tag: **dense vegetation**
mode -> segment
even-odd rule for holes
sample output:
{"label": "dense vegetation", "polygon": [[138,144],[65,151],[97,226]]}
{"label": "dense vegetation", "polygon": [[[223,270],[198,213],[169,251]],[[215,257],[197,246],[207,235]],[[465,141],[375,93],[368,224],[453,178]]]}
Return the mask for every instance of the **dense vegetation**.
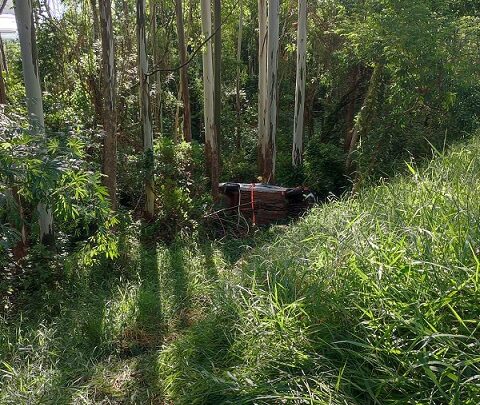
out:
{"label": "dense vegetation", "polygon": [[[16,0],[17,40],[0,41],[0,390],[0,403],[187,403],[480,404],[480,230],[479,142],[480,80],[480,10],[475,2],[459,0],[426,1],[274,0],[147,0]],[[218,194],[218,181],[265,182],[287,186],[308,186],[318,197],[319,206],[297,221],[260,228],[235,214],[229,217]],[[9,0],[0,2],[0,14],[14,10]]]}
{"label": "dense vegetation", "polygon": [[27,287],[16,299],[23,312],[1,320],[0,345],[2,356],[0,402],[69,403],[281,403],[428,403],[477,404],[480,398],[479,327],[479,206],[480,142],[476,140],[438,158],[423,171],[409,165],[410,175],[365,191],[355,200],[347,199],[324,205],[288,229],[275,227],[247,241],[230,241],[196,244],[191,241],[153,248],[144,245],[135,225],[126,230],[128,237],[116,266],[108,269],[103,266],[79,267],[75,261],[68,259],[63,269],[52,269],[49,280],[39,280],[35,271],[26,272],[23,282]]}

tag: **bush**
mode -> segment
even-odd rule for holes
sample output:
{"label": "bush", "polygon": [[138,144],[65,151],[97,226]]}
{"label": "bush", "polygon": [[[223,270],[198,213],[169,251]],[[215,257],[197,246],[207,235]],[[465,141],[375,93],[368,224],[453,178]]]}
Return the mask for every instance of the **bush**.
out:
{"label": "bush", "polygon": [[211,198],[207,191],[203,147],[195,142],[189,143],[183,142],[178,144],[166,137],[155,140],[154,153],[156,157],[154,170],[158,205],[156,219],[150,232],[167,241],[171,240],[178,234],[195,230]]}

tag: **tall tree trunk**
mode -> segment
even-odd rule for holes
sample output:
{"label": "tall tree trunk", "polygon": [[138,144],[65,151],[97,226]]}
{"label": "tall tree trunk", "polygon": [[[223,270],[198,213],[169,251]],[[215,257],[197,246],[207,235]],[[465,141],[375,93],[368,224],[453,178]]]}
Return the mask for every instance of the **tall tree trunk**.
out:
{"label": "tall tree trunk", "polygon": [[26,256],[27,252],[28,245],[27,236],[27,229],[26,225],[24,209],[22,203],[22,199],[18,192],[18,188],[14,186],[11,188],[12,198],[15,205],[14,209],[17,209],[18,217],[19,221],[15,221],[11,220],[11,225],[19,230],[20,239],[13,248],[12,251],[14,259],[18,261],[22,259]]}
{"label": "tall tree trunk", "polygon": [[[157,25],[157,15],[158,5],[156,0],[152,0],[149,2],[150,8],[151,34],[150,42],[151,42],[153,62],[154,68],[158,70],[160,61],[160,51],[158,42]],[[162,102],[162,93],[161,72],[157,71],[154,75],[155,89],[155,97],[153,103],[153,120],[158,130],[163,134],[163,125]]]}
{"label": "tall tree trunk", "polygon": [[[17,24],[18,34],[20,42],[25,87],[31,132],[35,135],[45,134],[44,116],[37,55],[35,29],[33,19],[32,0],[16,1],[15,8],[15,13]],[[54,246],[53,216],[52,211],[44,202],[39,202],[37,209],[39,215],[40,241],[43,245]]]}
{"label": "tall tree trunk", "polygon": [[181,92],[182,94],[181,86],[181,82],[178,87],[177,97],[176,102],[175,116],[174,133],[174,139],[175,143],[177,143],[181,142],[182,138],[182,130],[180,120],[180,112]]}
{"label": "tall tree trunk", "polygon": [[98,41],[99,40],[101,36],[100,29],[100,24],[99,15],[97,7],[97,0],[90,0],[90,5],[92,14],[93,26],[93,31],[94,41]]}
{"label": "tall tree trunk", "polygon": [[273,182],[275,177],[276,149],[277,110],[278,63],[279,39],[279,0],[269,0],[268,5],[268,44],[267,48],[268,52],[267,73],[267,92],[268,96],[267,101],[268,105],[267,112],[267,132],[262,144],[263,162],[264,160],[263,181],[268,183]]}
{"label": "tall tree trunk", "polygon": [[5,50],[1,36],[0,37],[0,49],[1,57],[3,65],[3,69],[7,74],[8,72],[8,65]]}
{"label": "tall tree trunk", "polygon": [[[214,46],[214,76],[215,74],[214,83],[214,122],[218,145],[218,150],[221,151],[222,145],[221,116],[221,78],[222,44],[222,31],[221,8],[221,0],[214,0],[214,27],[215,31]],[[219,161],[221,161],[221,155],[219,152]]]}
{"label": "tall tree trunk", "polygon": [[352,88],[347,107],[346,111],[345,122],[346,127],[345,131],[344,144],[344,151],[347,152],[349,151],[352,139],[354,129],[355,111],[356,103],[358,92],[358,84],[359,68],[354,68],[351,73],[351,78],[350,80]]}
{"label": "tall tree trunk", "polygon": [[90,7],[92,15],[93,37],[94,53],[95,63],[94,61],[95,70],[88,75],[87,81],[91,96],[91,101],[92,101],[95,113],[95,125],[101,125],[104,119],[103,114],[102,82],[99,77],[101,72],[97,67],[96,61],[100,59],[100,55],[98,53],[98,48],[96,44],[101,38],[99,15],[98,11],[97,0],[90,0]]}
{"label": "tall tree trunk", "polygon": [[186,62],[187,62],[185,39],[185,33],[182,0],[175,0],[175,7],[177,27],[178,46],[179,48],[180,63],[182,67],[180,71],[180,82],[183,105],[183,125],[184,139],[187,143],[192,141],[191,118],[191,112],[188,79],[188,75]]}
{"label": "tall tree trunk", "polygon": [[154,187],[154,175],[153,168],[154,164],[153,147],[153,132],[150,107],[149,92],[148,60],[147,55],[146,30],[146,4],[145,0],[136,0],[136,7],[137,36],[138,56],[138,71],[140,83],[140,118],[142,123],[145,167],[145,193],[146,197],[145,210],[146,217],[150,219],[154,217],[154,204],[155,200]]}
{"label": "tall tree trunk", "polygon": [[243,0],[239,0],[239,6],[240,10],[238,31],[237,54],[236,90],[236,109],[237,117],[236,140],[236,144],[238,151],[241,146],[241,99],[240,95],[241,65],[242,38],[243,30]]}
{"label": "tall tree trunk", "polygon": [[115,72],[115,59],[113,33],[111,7],[111,0],[99,0],[102,46],[103,73],[102,77],[103,85],[103,123],[104,137],[103,160],[103,173],[107,176],[103,178],[103,183],[107,187],[113,210],[116,209],[116,165],[117,155],[116,128],[116,94],[115,89],[116,85]]}
{"label": "tall tree trunk", "polygon": [[258,20],[259,28],[258,51],[259,68],[258,73],[258,157],[258,172],[263,176],[264,168],[264,149],[263,145],[266,143],[267,135],[267,58],[268,36],[267,13],[267,0],[258,0]]}
{"label": "tall tree trunk", "polygon": [[3,47],[3,43],[2,38],[0,33],[0,104],[6,104],[7,102],[6,87],[4,77],[4,68],[5,64],[3,54],[4,56]]}
{"label": "tall tree trunk", "polygon": [[[211,185],[212,194],[215,201],[218,197],[219,165],[218,160],[218,146],[216,130],[214,120],[214,81],[213,62],[212,45],[210,40],[205,45],[203,56],[203,70],[204,92],[204,109],[205,131],[205,148],[207,169]],[[211,17],[210,0],[201,0],[202,26],[202,31],[205,38],[211,37]]]}
{"label": "tall tree trunk", "polygon": [[302,165],[303,153],[304,114],[305,108],[306,67],[306,53],[307,31],[307,0],[299,0],[298,2],[297,55],[296,80],[294,124],[292,158],[292,163],[294,167]]}

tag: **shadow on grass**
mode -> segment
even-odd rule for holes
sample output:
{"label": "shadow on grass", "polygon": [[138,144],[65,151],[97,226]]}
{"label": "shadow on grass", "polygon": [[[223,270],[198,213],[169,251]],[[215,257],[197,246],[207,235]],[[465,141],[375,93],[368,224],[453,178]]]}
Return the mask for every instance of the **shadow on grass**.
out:
{"label": "shadow on grass", "polygon": [[[88,383],[94,372],[94,366],[116,352],[115,344],[106,338],[105,327],[106,308],[115,293],[125,280],[121,278],[111,262],[97,265],[87,271],[78,271],[75,264],[62,268],[63,274],[52,274],[59,269],[42,268],[43,275],[36,283],[31,279],[21,301],[1,334],[1,340],[11,341],[10,347],[0,347],[1,357],[16,370],[16,376],[9,381],[5,380],[1,390],[8,393],[4,399],[11,403],[27,398],[30,403],[52,403],[65,404],[75,402],[78,391]],[[52,277],[56,278],[51,283],[44,280]],[[32,294],[26,293],[29,289],[33,290]],[[30,348],[26,352],[24,346]]]}
{"label": "shadow on grass", "polygon": [[[29,370],[26,379],[36,380],[28,390],[28,396],[34,402],[67,404],[82,400],[87,402],[118,401],[125,403],[161,403],[165,392],[172,398],[192,398],[199,394],[212,401],[217,401],[230,385],[214,378],[236,361],[231,358],[230,347],[234,340],[235,309],[222,286],[220,267],[230,267],[253,247],[264,242],[260,239],[232,240],[220,244],[208,242],[201,243],[198,251],[187,244],[177,243],[164,250],[146,240],[141,240],[138,248],[127,245],[131,240],[121,247],[121,256],[116,263],[104,262],[84,271],[72,263],[69,270],[64,268],[52,269],[47,283],[32,276],[28,284],[34,292],[20,301],[13,316],[21,325],[21,330],[38,357],[38,370]],[[30,356],[17,350],[27,341],[18,339],[14,320],[11,328],[0,336],[0,351],[4,351],[1,340],[15,342],[16,359],[7,351],[0,353],[2,358],[17,368],[26,368]],[[15,395],[15,385],[22,382],[23,376],[8,388],[12,393],[8,398],[11,402],[26,394],[20,391]],[[44,363],[48,364],[50,376],[46,376],[43,384],[40,376],[45,373]],[[38,342],[47,339],[46,343]]]}
{"label": "shadow on grass", "polygon": [[188,289],[188,282],[186,266],[186,260],[184,256],[186,248],[179,244],[175,244],[168,250],[168,261],[166,270],[164,275],[166,283],[170,286],[171,292],[173,312],[177,314],[179,322],[178,328],[182,329],[189,325],[189,318],[188,313],[191,306],[191,302]]}
{"label": "shadow on grass", "polygon": [[161,403],[162,389],[158,372],[157,361],[157,353],[163,343],[166,332],[165,317],[162,305],[162,287],[160,283],[160,275],[158,249],[157,244],[142,238],[140,253],[140,275],[141,279],[137,302],[137,315],[134,327],[130,332],[130,336],[126,336],[129,346],[127,351],[122,356],[136,356],[135,370],[133,374],[136,393],[134,403],[140,401],[144,403]]}

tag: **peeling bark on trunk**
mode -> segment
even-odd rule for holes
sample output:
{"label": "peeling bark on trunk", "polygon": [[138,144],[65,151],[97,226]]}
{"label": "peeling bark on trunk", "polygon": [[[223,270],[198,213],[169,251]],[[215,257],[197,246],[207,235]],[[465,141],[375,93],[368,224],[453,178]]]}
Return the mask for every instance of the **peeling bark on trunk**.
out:
{"label": "peeling bark on trunk", "polygon": [[304,115],[305,107],[306,64],[306,52],[307,30],[307,0],[298,0],[298,21],[297,44],[297,58],[296,81],[295,106],[294,121],[293,146],[292,151],[292,163],[294,167],[302,165],[303,151]]}
{"label": "peeling bark on trunk", "polygon": [[267,55],[268,37],[267,14],[267,0],[258,0],[258,22],[259,26],[258,55],[259,66],[258,77],[258,159],[258,172],[263,176],[264,166],[264,160],[263,145],[267,136],[267,125],[266,121],[267,117]]}
{"label": "peeling bark on trunk", "polygon": [[238,151],[241,147],[241,99],[240,95],[241,65],[242,38],[243,30],[243,0],[239,0],[239,6],[240,10],[238,31],[237,52],[237,58],[236,87],[236,111],[237,117],[236,140],[236,144]]}
{"label": "peeling bark on trunk", "polygon": [[263,140],[262,144],[263,168],[263,181],[269,183],[274,182],[276,161],[276,141],[277,119],[277,96],[278,74],[279,29],[279,0],[269,0],[268,5],[268,39],[267,84],[268,102],[266,122],[267,124],[266,136]]}
{"label": "peeling bark on trunk", "polygon": [[187,143],[192,141],[191,122],[191,115],[190,98],[188,80],[188,75],[186,62],[187,62],[185,39],[185,35],[182,0],[175,0],[175,7],[177,27],[178,44],[180,60],[181,65],[183,65],[180,71],[180,84],[183,103],[183,129],[184,139]]}
{"label": "peeling bark on trunk", "polygon": [[[218,145],[214,119],[214,85],[213,58],[211,41],[208,41],[205,45],[203,56],[204,101],[205,138],[205,143],[206,163],[211,186],[212,194],[214,201],[218,199],[219,166],[218,159]],[[211,12],[209,0],[201,0],[202,26],[203,37],[208,38],[211,36]]]}
{"label": "peeling bark on trunk", "polygon": [[[22,62],[27,102],[27,107],[31,131],[34,135],[40,135],[45,133],[42,97],[39,74],[35,32],[35,27],[33,21],[32,0],[22,0],[15,3],[15,12],[21,49]],[[51,210],[43,200],[38,205],[37,210],[39,215],[40,241],[43,245],[54,246],[53,215]]]}
{"label": "peeling bark on trunk", "polygon": [[116,102],[115,89],[116,85],[115,80],[115,59],[111,7],[111,0],[99,0],[101,28],[102,46],[103,73],[102,77],[103,81],[103,108],[104,112],[103,117],[104,142],[103,153],[103,173],[107,176],[103,178],[103,183],[107,187],[113,210],[116,209],[116,159],[117,151],[116,128]]}
{"label": "peeling bark on trunk", "polygon": [[148,65],[146,35],[146,4],[145,0],[136,0],[136,7],[137,36],[138,56],[138,70],[140,85],[140,93],[139,97],[140,101],[140,116],[142,124],[145,166],[145,194],[146,198],[145,207],[145,216],[149,219],[153,218],[155,197],[154,190],[154,177],[153,166],[154,162],[153,149],[153,131],[151,117],[149,94],[149,86]]}

